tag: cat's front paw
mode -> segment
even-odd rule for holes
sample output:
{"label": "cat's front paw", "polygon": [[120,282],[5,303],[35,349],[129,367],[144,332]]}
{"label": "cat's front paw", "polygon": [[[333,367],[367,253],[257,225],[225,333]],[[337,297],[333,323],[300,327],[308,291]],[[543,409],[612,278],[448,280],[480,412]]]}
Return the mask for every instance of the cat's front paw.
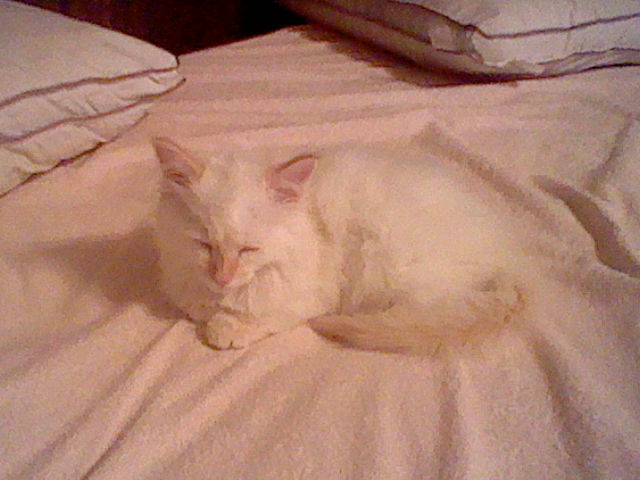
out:
{"label": "cat's front paw", "polygon": [[270,332],[258,325],[244,323],[236,316],[232,314],[223,312],[219,312],[210,320],[206,323],[206,335],[208,344],[214,348],[223,350],[230,349],[241,349],[269,335]]}

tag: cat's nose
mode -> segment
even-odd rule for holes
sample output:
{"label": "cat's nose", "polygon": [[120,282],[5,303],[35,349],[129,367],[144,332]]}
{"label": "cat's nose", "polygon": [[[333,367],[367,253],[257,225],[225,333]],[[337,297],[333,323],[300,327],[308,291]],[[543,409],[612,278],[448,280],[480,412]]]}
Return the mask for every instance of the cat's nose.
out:
{"label": "cat's nose", "polygon": [[225,251],[217,251],[212,256],[212,260],[210,264],[209,272],[212,279],[215,283],[222,287],[227,286],[233,279],[236,273],[238,266],[238,255]]}
{"label": "cat's nose", "polygon": [[226,275],[222,275],[214,274],[213,279],[214,280],[216,284],[223,287],[227,285],[231,282],[232,278],[232,277]]}

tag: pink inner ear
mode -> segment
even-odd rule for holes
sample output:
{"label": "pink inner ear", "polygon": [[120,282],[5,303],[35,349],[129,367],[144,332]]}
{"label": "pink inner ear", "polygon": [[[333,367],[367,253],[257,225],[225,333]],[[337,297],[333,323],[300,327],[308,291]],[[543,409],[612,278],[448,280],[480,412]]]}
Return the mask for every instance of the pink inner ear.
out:
{"label": "pink inner ear", "polygon": [[200,177],[204,170],[204,166],[199,159],[184,150],[172,141],[165,138],[155,138],[153,142],[157,155],[163,168],[164,174],[167,179],[173,183],[182,186],[187,186]]}
{"label": "pink inner ear", "polygon": [[181,186],[188,186],[191,184],[190,177],[183,172],[178,170],[174,170],[170,168],[165,168],[164,173],[165,177],[171,182]]}
{"label": "pink inner ear", "polygon": [[268,187],[274,194],[275,200],[282,203],[297,201],[302,194],[304,185],[312,173],[315,168],[316,162],[316,157],[312,155],[302,155],[295,158],[286,163],[275,168],[268,176]]}

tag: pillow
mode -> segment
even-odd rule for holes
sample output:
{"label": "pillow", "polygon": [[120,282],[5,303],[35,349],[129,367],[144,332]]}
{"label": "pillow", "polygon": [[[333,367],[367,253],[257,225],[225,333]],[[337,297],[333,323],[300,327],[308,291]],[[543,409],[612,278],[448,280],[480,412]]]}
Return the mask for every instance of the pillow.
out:
{"label": "pillow", "polygon": [[486,74],[513,77],[547,76],[578,71],[598,66],[640,63],[640,2],[636,0],[604,1],[600,0],[444,0],[279,0],[284,4],[300,14],[409,58],[421,65],[476,74]]}
{"label": "pillow", "polygon": [[0,194],[4,193],[35,173],[46,171],[65,159],[76,157],[112,139],[141,119],[149,109],[153,99],[178,85],[183,80],[177,69],[177,60],[172,54],[128,36],[44,10],[14,2],[0,1],[0,137]]}

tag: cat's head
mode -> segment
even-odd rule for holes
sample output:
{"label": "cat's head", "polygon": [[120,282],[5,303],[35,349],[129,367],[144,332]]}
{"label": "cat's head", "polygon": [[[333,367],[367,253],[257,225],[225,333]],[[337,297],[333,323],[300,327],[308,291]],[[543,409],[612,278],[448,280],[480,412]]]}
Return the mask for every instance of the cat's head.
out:
{"label": "cat's head", "polygon": [[282,163],[245,155],[238,158],[231,155],[223,157],[214,156],[205,158],[194,154],[165,138],[156,138],[153,143],[163,172],[162,187],[164,194],[183,204],[196,222],[183,232],[175,232],[176,236],[182,234],[185,247],[195,249],[214,287],[221,290],[237,288],[250,282],[261,270],[275,266],[280,262],[287,261],[290,254],[287,247],[310,239],[304,238],[305,212],[300,204],[305,192],[305,187],[316,166],[317,156],[309,154],[295,155]]}

